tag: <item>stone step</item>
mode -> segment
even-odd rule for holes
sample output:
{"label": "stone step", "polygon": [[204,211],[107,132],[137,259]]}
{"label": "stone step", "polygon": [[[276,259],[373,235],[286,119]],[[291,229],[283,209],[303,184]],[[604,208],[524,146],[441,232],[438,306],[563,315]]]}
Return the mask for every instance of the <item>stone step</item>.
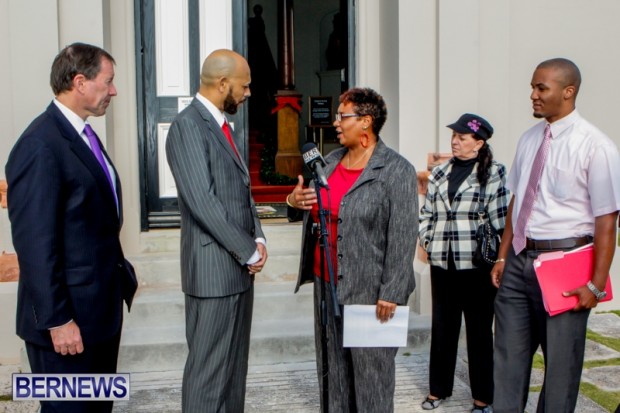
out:
{"label": "stone step", "polygon": [[[132,306],[131,312],[125,315],[124,328],[143,328],[172,326],[184,323],[184,295],[179,284],[171,287],[147,288],[140,288],[137,293]],[[294,294],[295,282],[255,282],[255,292],[253,316],[256,321],[254,325],[273,320],[279,320],[284,317],[288,319],[302,319],[312,315],[312,302],[311,287],[303,287],[298,293]]]}
{"label": "stone step", "polygon": [[[180,285],[175,287],[142,288],[136,297],[131,311],[125,318],[119,358],[119,371],[149,371],[182,369],[187,355],[185,336],[184,307],[184,297],[180,290]],[[314,360],[313,306],[312,290],[310,286],[303,287],[298,294],[293,294],[294,282],[287,281],[256,283],[250,353],[250,364],[295,363]],[[408,347],[414,349],[426,347],[430,336],[430,318],[410,313],[410,321]]]}
{"label": "stone step", "polygon": [[[125,315],[119,362],[119,371],[154,371],[182,369],[187,355],[185,333],[184,296],[180,288],[179,230],[164,230],[141,234],[142,253],[129,258],[136,268],[140,282],[140,287],[134,300],[131,313]],[[256,278],[250,353],[250,364],[291,363],[314,361],[313,305],[312,286],[304,286],[298,294],[293,293],[299,265],[299,254],[301,246],[301,227],[299,223],[275,222],[263,219],[263,230],[267,238],[269,259],[263,270]],[[409,348],[421,348],[428,345],[430,334],[430,318],[417,315],[413,311],[410,315]]]}
{"label": "stone step", "polygon": [[[180,256],[179,249],[180,243],[179,230],[164,230],[144,233],[141,240],[143,246],[141,254],[128,257],[136,269],[139,281],[141,287],[159,287],[173,286],[180,283]],[[268,260],[263,270],[257,277],[257,282],[270,281],[291,281],[296,279],[299,263],[299,256],[301,245],[301,223],[271,223],[267,220],[263,220],[262,227],[267,239]]]}
{"label": "stone step", "polygon": [[[149,371],[153,368],[158,369],[175,369],[182,368],[187,352],[185,337],[184,298],[180,286],[165,288],[143,288],[136,297],[130,314],[126,314],[119,358],[119,367],[128,371]],[[280,362],[308,361],[313,354],[312,325],[313,313],[311,289],[305,288],[297,294],[293,294],[294,282],[255,283],[255,292],[252,333],[251,361],[257,363],[273,360]]]}

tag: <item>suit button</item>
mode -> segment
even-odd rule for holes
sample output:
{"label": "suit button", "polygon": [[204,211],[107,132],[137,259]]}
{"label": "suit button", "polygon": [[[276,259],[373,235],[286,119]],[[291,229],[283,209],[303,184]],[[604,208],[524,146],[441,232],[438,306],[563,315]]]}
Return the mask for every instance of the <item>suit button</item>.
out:
{"label": "suit button", "polygon": [[337,256],[340,261],[343,257],[343,254],[338,254],[338,256]]}
{"label": "suit button", "polygon": [[338,235],[337,240],[340,241],[341,241],[343,237],[340,235]]}
{"label": "suit button", "polygon": [[341,275],[338,275],[337,279],[340,280],[344,279],[342,278],[344,277],[340,274]]}
{"label": "suit button", "polygon": [[339,217],[337,221],[339,225],[341,222],[342,224],[342,219],[340,218]]}

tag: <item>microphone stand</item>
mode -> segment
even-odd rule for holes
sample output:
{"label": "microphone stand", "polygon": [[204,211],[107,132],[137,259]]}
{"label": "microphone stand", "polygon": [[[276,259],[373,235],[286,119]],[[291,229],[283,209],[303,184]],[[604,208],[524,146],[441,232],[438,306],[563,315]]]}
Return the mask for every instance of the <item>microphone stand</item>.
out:
{"label": "microphone stand", "polygon": [[337,337],[338,331],[336,327],[336,321],[341,319],[340,307],[338,303],[336,292],[334,272],[329,247],[329,232],[325,216],[329,214],[329,210],[324,209],[322,204],[321,191],[322,184],[317,174],[313,170],[313,175],[316,190],[319,221],[319,246],[321,251],[320,256],[321,287],[320,312],[322,337],[321,341],[322,367],[322,386],[323,412],[329,413],[329,385],[328,374],[329,368],[327,343],[328,345],[327,335],[328,315],[326,299],[325,262],[326,262],[328,271],[330,292],[332,299],[334,319],[334,343],[338,343]]}

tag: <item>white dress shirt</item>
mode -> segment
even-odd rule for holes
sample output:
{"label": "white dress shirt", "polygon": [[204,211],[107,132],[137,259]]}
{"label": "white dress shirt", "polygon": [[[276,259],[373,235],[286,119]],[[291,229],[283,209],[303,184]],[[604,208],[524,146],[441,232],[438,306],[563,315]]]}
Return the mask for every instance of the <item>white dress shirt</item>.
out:
{"label": "white dress shirt", "polygon": [[[617,146],[601,131],[582,117],[575,109],[571,114],[551,124],[552,139],[551,144],[539,185],[538,193],[530,217],[526,226],[526,237],[541,240],[570,238],[594,234],[594,218],[620,210],[620,157]],[[512,224],[514,229],[524,197],[534,159],[543,138],[544,128],[548,122],[544,121],[537,124],[524,133],[519,142],[511,170],[506,184],[515,197],[512,214]]]}

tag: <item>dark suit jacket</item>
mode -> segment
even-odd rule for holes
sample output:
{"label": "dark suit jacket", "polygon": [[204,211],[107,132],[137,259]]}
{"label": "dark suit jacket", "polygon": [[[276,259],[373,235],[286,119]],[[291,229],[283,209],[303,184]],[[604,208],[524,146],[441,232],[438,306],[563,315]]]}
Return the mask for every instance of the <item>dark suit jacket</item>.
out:
{"label": "dark suit jacket", "polygon": [[[113,193],[104,172],[93,153],[55,104],[51,103],[45,112],[33,121],[15,144],[6,166],[6,175],[8,183],[8,207],[14,244],[20,267],[17,312],[17,334],[26,341],[45,346],[52,346],[48,329],[75,320],[81,331],[82,338],[85,345],[107,340],[120,330],[122,322],[122,303],[123,297],[129,306],[137,286],[132,266],[124,258],[119,239],[123,213],[118,213]],[[116,185],[120,212],[122,203],[120,182],[117,178]]]}
{"label": "dark suit jacket", "polygon": [[[418,208],[417,177],[414,167],[403,157],[379,140],[376,147],[363,172],[341,200],[338,214],[337,271],[337,297],[341,305],[357,304],[372,305],[380,299],[404,305],[415,288],[415,282],[413,265],[418,229]],[[301,258],[296,293],[302,284],[314,281],[314,252],[317,238],[312,232],[313,219],[308,211],[303,214],[304,219]],[[347,151],[344,147],[333,151],[326,158],[325,174],[330,176]]]}
{"label": "dark suit jacket", "polygon": [[201,102],[196,99],[175,118],[168,132],[166,146],[167,159],[176,182],[181,218],[181,264],[182,286],[184,293],[199,297],[221,297],[244,292],[250,288],[252,280],[245,265],[256,249],[255,238],[264,236],[251,194],[249,173],[244,163],[236,156],[216,120]]}

